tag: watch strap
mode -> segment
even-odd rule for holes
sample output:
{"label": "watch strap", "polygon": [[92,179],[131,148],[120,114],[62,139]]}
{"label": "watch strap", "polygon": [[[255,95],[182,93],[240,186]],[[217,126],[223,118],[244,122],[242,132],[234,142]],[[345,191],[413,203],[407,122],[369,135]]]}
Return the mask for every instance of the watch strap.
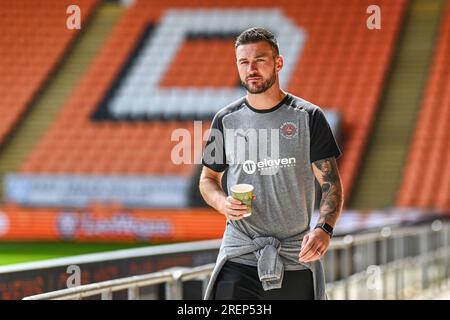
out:
{"label": "watch strap", "polygon": [[334,229],[332,226],[327,223],[320,223],[316,225],[314,229],[319,228],[320,228],[324,231],[331,237],[332,237]]}

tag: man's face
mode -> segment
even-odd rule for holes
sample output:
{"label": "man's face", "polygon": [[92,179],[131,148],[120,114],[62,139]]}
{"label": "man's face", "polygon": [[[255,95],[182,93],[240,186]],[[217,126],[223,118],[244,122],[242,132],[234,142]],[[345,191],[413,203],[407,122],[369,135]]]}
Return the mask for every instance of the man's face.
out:
{"label": "man's face", "polygon": [[237,65],[240,78],[242,85],[246,88],[249,93],[256,94],[262,93],[269,89],[276,81],[278,72],[282,66],[282,57],[276,55],[270,44],[264,41],[241,45],[236,48]]}

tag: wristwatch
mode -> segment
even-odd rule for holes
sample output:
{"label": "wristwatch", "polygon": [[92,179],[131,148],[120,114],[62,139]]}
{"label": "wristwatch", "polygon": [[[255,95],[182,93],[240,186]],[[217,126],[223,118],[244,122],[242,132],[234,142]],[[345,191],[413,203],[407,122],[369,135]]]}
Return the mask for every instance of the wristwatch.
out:
{"label": "wristwatch", "polygon": [[320,223],[316,225],[314,229],[319,228],[320,228],[327,233],[330,237],[331,238],[333,234],[333,227],[327,223]]}

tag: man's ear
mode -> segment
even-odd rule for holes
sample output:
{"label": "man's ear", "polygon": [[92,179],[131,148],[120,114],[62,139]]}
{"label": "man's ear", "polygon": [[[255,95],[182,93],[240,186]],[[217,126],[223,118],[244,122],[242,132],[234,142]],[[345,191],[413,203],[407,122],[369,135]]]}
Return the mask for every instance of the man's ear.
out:
{"label": "man's ear", "polygon": [[275,58],[275,67],[277,72],[279,72],[283,67],[284,59],[283,61],[283,56],[279,55]]}

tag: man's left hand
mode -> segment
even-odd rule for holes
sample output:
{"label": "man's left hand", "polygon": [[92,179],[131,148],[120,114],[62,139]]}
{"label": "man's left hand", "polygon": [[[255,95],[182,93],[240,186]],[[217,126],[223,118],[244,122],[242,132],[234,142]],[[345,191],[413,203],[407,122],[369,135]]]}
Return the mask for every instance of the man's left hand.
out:
{"label": "man's left hand", "polygon": [[304,263],[311,262],[319,259],[323,256],[328,249],[330,240],[330,236],[323,230],[319,228],[316,228],[304,236],[302,243],[301,248],[299,255],[299,262]]}

